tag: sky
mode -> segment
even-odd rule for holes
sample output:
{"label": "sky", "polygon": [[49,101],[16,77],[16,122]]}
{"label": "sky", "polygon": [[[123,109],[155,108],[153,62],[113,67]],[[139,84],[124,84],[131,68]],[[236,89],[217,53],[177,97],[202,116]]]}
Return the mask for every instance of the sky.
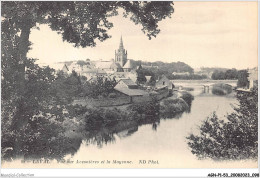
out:
{"label": "sky", "polygon": [[76,48],[72,44],[62,41],[62,37],[52,30],[46,25],[39,25],[40,30],[34,29],[31,31],[30,40],[33,44],[27,56],[39,59],[38,63],[44,63],[49,64],[59,62],[77,60],[84,60],[88,58],[92,60],[100,60],[98,59],[108,60],[114,58],[115,49],[118,49],[121,35],[122,35],[125,49],[128,51],[128,59],[148,61],[155,62],[153,61],[173,62],[182,61],[194,68],[205,67],[219,67],[243,69],[256,67],[258,65],[257,50],[258,45],[257,18],[257,2],[174,2],[174,12],[172,17],[159,22],[159,27],[161,31],[157,36],[151,40],[141,31],[141,26],[134,23],[121,15],[109,19],[115,26],[107,32],[113,37],[103,42],[97,42],[96,47]]}

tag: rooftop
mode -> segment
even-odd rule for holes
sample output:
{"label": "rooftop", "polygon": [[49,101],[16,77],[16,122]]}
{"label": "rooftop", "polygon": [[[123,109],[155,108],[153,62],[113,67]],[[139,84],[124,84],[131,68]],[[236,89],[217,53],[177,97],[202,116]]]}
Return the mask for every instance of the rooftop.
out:
{"label": "rooftop", "polygon": [[114,89],[129,96],[139,96],[148,95],[148,93],[146,91],[138,89],[134,89],[124,88],[117,88],[115,87]]}
{"label": "rooftop", "polygon": [[122,67],[125,68],[130,68],[131,69],[132,68],[132,64],[130,60],[127,60],[126,64]]}
{"label": "rooftop", "polygon": [[125,83],[125,84],[129,86],[130,85],[138,85],[130,79],[125,79],[127,78],[119,80]]}

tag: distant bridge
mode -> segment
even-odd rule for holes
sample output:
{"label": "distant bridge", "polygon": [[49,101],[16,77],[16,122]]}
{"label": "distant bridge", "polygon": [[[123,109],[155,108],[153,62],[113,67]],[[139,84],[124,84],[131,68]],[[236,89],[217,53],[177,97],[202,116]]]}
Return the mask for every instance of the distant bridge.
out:
{"label": "distant bridge", "polygon": [[[200,87],[201,86],[203,88],[204,92],[209,92],[210,88],[212,88],[213,85],[219,83],[221,82],[207,82],[209,83],[199,83],[194,86]],[[188,85],[178,85],[178,90],[182,90],[186,87],[195,87],[191,85],[186,86]],[[228,85],[232,87],[233,88],[237,86],[236,83],[227,83],[229,84],[222,82],[220,83],[222,83],[226,85]]]}

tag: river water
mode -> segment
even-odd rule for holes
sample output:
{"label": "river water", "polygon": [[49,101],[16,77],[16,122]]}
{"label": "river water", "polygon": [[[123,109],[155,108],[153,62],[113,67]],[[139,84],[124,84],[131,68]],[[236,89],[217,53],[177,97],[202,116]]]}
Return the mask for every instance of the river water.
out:
{"label": "river water", "polygon": [[[85,165],[85,167],[112,167],[125,168],[129,167],[140,168],[189,168],[209,168],[240,167],[257,167],[257,163],[249,161],[238,161],[218,162],[210,160],[198,160],[191,152],[187,144],[186,137],[191,133],[198,133],[198,127],[201,123],[204,120],[215,111],[219,117],[225,119],[225,115],[232,112],[232,105],[236,105],[238,103],[234,92],[225,96],[212,95],[211,90],[207,91],[204,91],[201,81],[173,81],[176,87],[180,86],[194,89],[190,92],[194,97],[189,113],[183,113],[179,118],[161,119],[156,125],[152,124],[147,124],[130,127],[130,129],[126,129],[113,134],[112,133],[113,141],[112,141],[99,147],[84,141],[75,155],[71,157],[69,155],[68,159],[77,160],[104,160],[131,161],[131,164],[118,164],[93,165]],[[154,160],[157,164],[139,164],[139,160]],[[234,86],[236,81],[224,82]],[[215,82],[203,82],[210,85]]]}

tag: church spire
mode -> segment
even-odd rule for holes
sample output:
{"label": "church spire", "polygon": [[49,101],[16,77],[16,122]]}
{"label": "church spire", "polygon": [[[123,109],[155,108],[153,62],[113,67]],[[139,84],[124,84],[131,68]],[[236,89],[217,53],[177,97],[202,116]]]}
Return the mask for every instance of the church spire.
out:
{"label": "church spire", "polygon": [[124,49],[122,37],[122,34],[121,36],[119,49]]}

